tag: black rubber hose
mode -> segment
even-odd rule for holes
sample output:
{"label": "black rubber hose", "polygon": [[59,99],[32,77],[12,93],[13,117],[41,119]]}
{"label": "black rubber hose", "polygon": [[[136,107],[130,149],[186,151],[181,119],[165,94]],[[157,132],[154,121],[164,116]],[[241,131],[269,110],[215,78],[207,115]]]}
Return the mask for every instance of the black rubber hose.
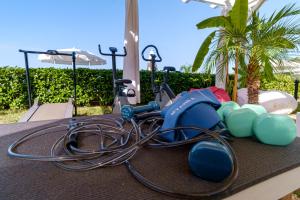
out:
{"label": "black rubber hose", "polygon": [[[214,131],[197,127],[179,127],[171,129],[160,130],[163,120],[160,116],[147,115],[140,118],[138,124],[132,118],[131,123],[131,127],[126,126],[126,130],[122,125],[123,121],[116,119],[101,119],[85,120],[76,122],[76,126],[68,129],[68,124],[63,124],[55,126],[43,128],[32,132],[22,137],[9,146],[8,153],[10,157],[30,160],[45,161],[49,161],[54,162],[57,166],[66,170],[81,171],[89,170],[101,167],[119,165],[125,163],[130,173],[140,182],[150,189],[172,196],[183,198],[188,198],[211,197],[219,194],[229,188],[236,179],[238,175],[238,167],[236,155],[231,147],[226,140],[219,136],[221,131]],[[216,190],[202,193],[189,193],[174,191],[165,187],[157,185],[144,177],[134,167],[129,161],[139,149],[146,145],[150,147],[159,148],[170,148],[193,143],[203,140],[215,139],[228,148],[233,160],[233,169],[229,177],[224,181],[222,186]],[[63,133],[52,146],[49,156],[39,155],[33,155],[18,153],[17,148],[28,140],[47,134],[51,134],[54,132]],[[79,134],[86,135],[92,134],[99,136],[99,139],[106,137],[111,137],[114,142],[110,145],[102,145],[101,149],[91,150],[80,149]],[[180,131],[178,130],[191,129],[198,131],[202,133],[191,139],[173,142],[163,141],[159,136],[170,131]],[[61,148],[62,146],[65,154],[61,155]],[[146,126],[147,130],[145,131]]]}
{"label": "black rubber hose", "polygon": [[[216,139],[228,148],[233,160],[233,169],[231,173],[228,178],[223,181],[223,185],[219,188],[215,190],[206,192],[195,193],[181,192],[176,191],[163,186],[158,185],[145,178],[130,162],[129,160],[125,162],[125,164],[128,170],[132,175],[135,178],[141,183],[145,186],[152,190],[168,195],[173,197],[190,199],[207,198],[211,198],[225,191],[234,183],[238,176],[239,169],[238,168],[238,163],[235,152],[234,151],[228,143],[227,141],[216,135],[212,134],[210,134],[211,138]],[[183,142],[181,145],[185,144]],[[189,143],[188,141],[185,143]]]}

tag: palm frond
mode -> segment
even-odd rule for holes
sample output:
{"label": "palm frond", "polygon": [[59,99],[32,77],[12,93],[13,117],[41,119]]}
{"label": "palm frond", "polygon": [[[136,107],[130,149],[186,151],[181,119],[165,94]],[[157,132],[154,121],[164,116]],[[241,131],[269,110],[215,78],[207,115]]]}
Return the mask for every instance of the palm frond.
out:
{"label": "palm frond", "polygon": [[276,11],[272,13],[272,14],[268,21],[271,26],[275,24],[279,21],[283,19],[284,18],[293,16],[298,15],[300,14],[300,9],[296,7],[296,3],[288,5],[287,5],[282,8],[282,9],[277,12]]}
{"label": "palm frond", "polygon": [[272,64],[271,63],[271,62],[267,56],[266,56],[264,60],[262,61],[264,61],[263,65],[264,63],[263,72],[263,77],[267,80],[273,80],[274,78],[274,74],[273,72],[274,68]]}
{"label": "palm frond", "polygon": [[248,0],[236,0],[232,9],[229,14],[231,21],[235,28],[239,30],[245,30],[246,28],[248,16]]}
{"label": "palm frond", "polygon": [[222,27],[226,28],[224,27],[231,27],[231,25],[229,21],[228,17],[222,16],[215,16],[217,17],[212,17],[204,20],[200,22],[196,25],[198,29],[213,28]]}
{"label": "palm frond", "polygon": [[210,47],[211,42],[215,36],[216,31],[215,31],[211,33],[204,41],[200,47],[197,54],[193,64],[192,71],[194,72],[198,70],[201,66],[205,57],[207,54],[209,50],[209,45]]}

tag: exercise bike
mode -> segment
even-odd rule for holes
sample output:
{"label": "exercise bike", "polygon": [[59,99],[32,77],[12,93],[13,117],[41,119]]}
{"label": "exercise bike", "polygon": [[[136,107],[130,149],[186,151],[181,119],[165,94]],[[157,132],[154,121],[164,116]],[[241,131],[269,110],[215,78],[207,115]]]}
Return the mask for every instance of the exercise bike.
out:
{"label": "exercise bike", "polygon": [[113,47],[109,47],[109,49],[111,53],[104,53],[101,51],[101,47],[102,46],[98,45],[98,49],[100,54],[104,56],[108,56],[112,57],[112,70],[113,88],[114,102],[112,108],[112,113],[115,114],[120,114],[122,105],[128,105],[129,103],[127,97],[135,97],[135,90],[131,89],[127,89],[127,85],[132,83],[132,80],[126,79],[119,79],[117,78],[116,67],[116,57],[124,57],[128,54],[125,47],[123,47],[124,51],[124,53],[120,54],[115,53],[118,51],[117,48]]}
{"label": "exercise bike", "polygon": [[[159,110],[163,109],[166,106],[172,104],[176,96],[168,84],[169,74],[172,71],[176,71],[174,67],[169,66],[165,66],[163,69],[164,73],[163,82],[160,86],[155,83],[156,78],[155,77],[156,66],[156,62],[161,62],[162,60],[160,55],[156,46],[152,45],[147,45],[142,51],[141,55],[144,60],[151,63],[151,88],[153,92],[155,101],[150,101],[147,105],[139,106],[123,105],[121,111],[122,118],[130,121],[133,117],[137,117],[141,119],[148,116],[149,113],[152,116],[160,116]],[[146,58],[145,55],[146,50],[149,50],[150,58]]]}
{"label": "exercise bike", "polygon": [[[170,66],[166,66],[163,68],[164,74],[163,82],[160,86],[155,83],[155,74],[156,68],[155,66],[157,62],[161,62],[162,60],[157,48],[155,45],[147,45],[143,50],[141,54],[142,54],[143,61],[144,60],[151,63],[151,86],[155,97],[155,101],[159,104],[161,109],[164,107],[173,103],[173,99],[176,97],[174,93],[168,84],[168,80],[169,74],[172,71],[176,71],[175,67]],[[146,58],[145,55],[145,51],[148,49],[152,49],[148,52],[150,52],[150,58]],[[154,48],[155,52],[153,50]]]}

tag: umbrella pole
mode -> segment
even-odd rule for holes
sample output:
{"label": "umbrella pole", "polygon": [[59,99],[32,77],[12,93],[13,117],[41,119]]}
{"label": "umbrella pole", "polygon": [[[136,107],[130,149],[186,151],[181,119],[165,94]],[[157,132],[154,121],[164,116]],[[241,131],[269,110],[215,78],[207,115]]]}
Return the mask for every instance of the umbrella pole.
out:
{"label": "umbrella pole", "polygon": [[77,116],[77,104],[76,89],[77,82],[76,79],[76,59],[75,54],[77,53],[73,52],[72,53],[73,72],[73,80],[74,96],[74,102],[75,112],[75,116]]}

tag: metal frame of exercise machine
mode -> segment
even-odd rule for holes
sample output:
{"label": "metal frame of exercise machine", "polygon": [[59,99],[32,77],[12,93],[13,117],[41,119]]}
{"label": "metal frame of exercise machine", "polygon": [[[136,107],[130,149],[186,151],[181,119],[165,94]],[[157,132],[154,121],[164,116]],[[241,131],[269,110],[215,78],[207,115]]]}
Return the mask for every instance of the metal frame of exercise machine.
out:
{"label": "metal frame of exercise machine", "polygon": [[[49,50],[44,52],[42,51],[36,51],[24,50],[20,49],[19,52],[24,53],[25,62],[26,76],[27,85],[28,99],[28,104],[30,109],[32,106],[32,98],[31,93],[32,93],[31,89],[30,74],[29,69],[28,54],[40,54],[55,55],[70,56],[72,57],[73,73],[73,79],[74,97],[73,103],[75,110],[75,115],[77,115],[76,93],[76,87],[77,83],[76,78],[76,54],[75,52],[69,53],[61,53],[55,50]],[[33,112],[32,115],[34,114]]]}
{"label": "metal frame of exercise machine", "polygon": [[105,53],[101,51],[101,47],[99,43],[98,48],[99,52],[101,55],[108,56],[112,57],[112,69],[113,89],[114,100],[113,107],[113,113],[116,114],[120,114],[121,112],[121,107],[124,105],[128,105],[129,103],[127,97],[134,97],[136,92],[132,89],[128,89],[126,93],[125,94],[125,89],[127,88],[126,84],[131,84],[132,82],[131,80],[127,79],[117,79],[116,66],[116,57],[124,57],[127,55],[127,51],[125,47],[123,47],[124,53],[120,54],[115,53],[118,51],[117,48],[113,47],[109,47],[109,49],[111,53]]}
{"label": "metal frame of exercise machine", "polygon": [[[162,108],[171,102],[176,96],[168,84],[168,80],[169,72],[172,71],[176,71],[174,67],[169,66],[165,66],[162,71],[165,71],[164,76],[163,83],[160,85],[155,84],[155,66],[156,62],[161,62],[162,60],[157,48],[155,45],[147,45],[143,50],[141,54],[144,61],[151,62],[151,85],[153,92],[155,96],[155,101],[157,101],[160,106],[160,108]],[[155,49],[155,53],[150,51],[150,57],[152,58],[146,58],[145,55],[145,51],[150,48]]]}

